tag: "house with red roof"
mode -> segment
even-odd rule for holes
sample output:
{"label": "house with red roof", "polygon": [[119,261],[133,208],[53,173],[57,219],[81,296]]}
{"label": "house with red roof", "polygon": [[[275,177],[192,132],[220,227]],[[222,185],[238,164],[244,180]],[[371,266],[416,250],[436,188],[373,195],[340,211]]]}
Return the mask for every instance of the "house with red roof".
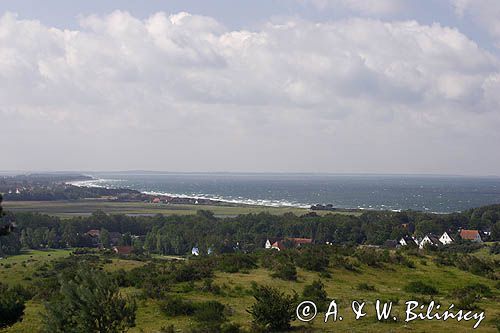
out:
{"label": "house with red roof", "polygon": [[461,229],[459,234],[462,240],[467,240],[477,242],[482,242],[481,235],[480,237],[480,232],[477,230],[471,230]]}
{"label": "house with red roof", "polygon": [[[310,238],[284,238],[286,239],[276,240],[276,241],[272,243],[270,248],[280,251],[293,246],[294,247],[299,247],[306,244],[312,244],[313,240]],[[266,244],[266,249],[268,244],[268,242],[267,241]]]}

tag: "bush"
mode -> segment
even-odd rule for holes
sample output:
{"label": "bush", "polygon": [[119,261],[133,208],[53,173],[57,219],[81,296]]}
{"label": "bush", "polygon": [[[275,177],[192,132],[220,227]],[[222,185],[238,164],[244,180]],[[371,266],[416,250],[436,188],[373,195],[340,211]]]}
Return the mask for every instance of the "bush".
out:
{"label": "bush", "polygon": [[315,280],[310,284],[305,286],[302,295],[303,299],[306,300],[313,301],[317,306],[318,310],[322,311],[326,310],[328,303],[328,299],[327,294],[324,288],[324,284],[319,280]]}
{"label": "bush", "polygon": [[436,288],[431,285],[425,283],[421,281],[414,281],[407,284],[404,288],[404,290],[410,293],[417,293],[427,295],[434,295],[438,294],[438,292]]}
{"label": "bush", "polygon": [[376,291],[376,290],[375,286],[365,283],[360,283],[357,285],[357,289],[361,291]]}
{"label": "bush", "polygon": [[13,289],[9,289],[4,285],[0,283],[0,328],[12,325],[17,322],[21,320],[24,312],[25,306],[25,300],[23,296],[19,294]]}
{"label": "bush", "polygon": [[284,280],[295,281],[297,280],[297,274],[296,267],[290,262],[283,262],[281,263],[277,263],[274,268],[274,272],[271,275],[272,277],[279,278]]}
{"label": "bush", "polygon": [[328,268],[329,262],[329,258],[325,251],[323,251],[319,248],[315,247],[307,247],[300,251],[297,259],[296,260],[298,266],[307,270],[313,271],[320,272]]}
{"label": "bush", "polygon": [[455,289],[451,294],[457,301],[456,305],[459,309],[468,310],[474,310],[478,308],[475,302],[479,301],[482,297],[486,297],[491,296],[491,291],[489,287],[483,284],[479,283],[475,283],[464,287]]}
{"label": "bush", "polygon": [[293,295],[294,296],[287,295],[274,288],[267,286],[256,286],[253,291],[253,295],[256,301],[248,311],[252,316],[254,325],[261,329],[279,331],[288,330],[290,327],[290,323],[295,317],[295,310],[297,303],[297,294]]}
{"label": "bush", "polygon": [[225,321],[226,321],[226,317],[224,313],[225,307],[223,304],[217,301],[205,301],[207,302],[196,303],[194,309],[194,316],[195,320],[205,325],[210,324],[215,324],[219,325]]}
{"label": "bush", "polygon": [[162,312],[166,315],[171,317],[185,315],[190,315],[194,313],[195,308],[192,302],[186,301],[178,296],[170,296],[163,300],[160,304],[160,308]]}
{"label": "bush", "polygon": [[217,261],[217,269],[218,269],[224,272],[230,273],[234,273],[239,272],[243,270],[248,270],[256,268],[257,266],[255,258],[251,255],[239,253],[233,254],[226,254],[219,256],[213,259]]}

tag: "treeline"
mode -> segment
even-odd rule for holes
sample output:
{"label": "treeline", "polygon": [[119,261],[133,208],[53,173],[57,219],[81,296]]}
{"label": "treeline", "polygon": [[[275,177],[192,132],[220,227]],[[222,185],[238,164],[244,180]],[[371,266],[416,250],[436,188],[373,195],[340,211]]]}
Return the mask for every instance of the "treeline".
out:
{"label": "treeline", "polygon": [[492,205],[457,213],[443,215],[409,211],[402,212],[372,211],[366,212],[359,216],[336,214],[328,214],[321,217],[312,212],[299,217],[289,212],[281,216],[265,213],[241,215],[231,218],[216,218],[211,211],[200,210],[196,215],[178,216],[165,216],[161,215],[137,217],[122,215],[108,215],[102,212],[97,212],[87,217],[76,217],[64,220],[48,215],[32,213],[7,213],[4,217],[4,222],[16,223],[16,231],[0,239],[0,253],[12,254],[18,252],[21,247],[37,248],[84,247],[92,246],[92,241],[86,233],[92,229],[103,230],[140,237],[144,242],[144,249],[152,253],[169,254],[188,254],[194,246],[198,247],[201,253],[207,253],[208,249],[218,252],[233,252],[239,250],[250,252],[263,246],[267,238],[278,237],[303,237],[312,238],[316,244],[365,244],[382,245],[387,239],[397,239],[402,236],[413,233],[420,236],[430,233],[439,234],[445,231],[456,230],[460,228],[486,230],[491,230],[490,241],[500,241],[500,205]]}
{"label": "treeline", "polygon": [[138,191],[129,189],[113,189],[93,187],[82,187],[66,184],[53,184],[49,185],[24,188],[19,191],[16,189],[5,192],[4,196],[6,201],[44,201],[67,200],[75,200],[89,198],[114,197],[118,200],[127,201],[132,201],[146,200],[150,197],[143,194]]}
{"label": "treeline", "polygon": [[91,177],[75,174],[32,174],[28,175],[22,175],[6,177],[0,177],[0,193],[4,193],[4,199],[8,201],[43,201],[66,200],[75,200],[89,198],[113,197],[119,200],[127,201],[128,200],[146,200],[150,197],[136,190],[120,188],[121,189],[112,189],[96,187],[81,187],[67,184],[67,182],[72,181],[91,180]]}

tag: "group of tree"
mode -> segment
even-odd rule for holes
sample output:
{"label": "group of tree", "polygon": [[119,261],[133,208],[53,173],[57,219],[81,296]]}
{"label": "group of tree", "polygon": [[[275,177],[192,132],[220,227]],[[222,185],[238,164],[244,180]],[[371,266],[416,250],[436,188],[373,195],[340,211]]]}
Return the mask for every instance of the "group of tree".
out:
{"label": "group of tree", "polygon": [[109,215],[99,211],[87,217],[75,217],[62,221],[57,217],[34,213],[7,213],[3,221],[16,222],[16,230],[9,237],[1,239],[0,250],[4,253],[14,253],[22,247],[36,248],[87,247],[95,245],[86,233],[92,229],[137,236],[142,240],[140,245],[147,252],[153,253],[182,255],[190,252],[193,247],[198,247],[201,253],[207,253],[209,249],[218,253],[241,251],[247,252],[262,248],[267,238],[274,237],[304,237],[311,238],[318,244],[330,243],[337,244],[369,244],[380,245],[390,239],[397,239],[402,236],[413,233],[419,237],[432,232],[438,236],[441,232],[463,228],[468,229],[491,230],[491,241],[500,241],[500,205],[491,205],[459,213],[447,214],[437,214],[409,211],[400,212],[380,211],[369,211],[357,216],[352,215],[330,214],[319,216],[314,213],[299,216],[289,213],[282,215],[273,215],[268,213],[248,214],[227,218],[219,218],[207,211],[199,211],[196,215],[176,216],[128,216],[121,214]]}

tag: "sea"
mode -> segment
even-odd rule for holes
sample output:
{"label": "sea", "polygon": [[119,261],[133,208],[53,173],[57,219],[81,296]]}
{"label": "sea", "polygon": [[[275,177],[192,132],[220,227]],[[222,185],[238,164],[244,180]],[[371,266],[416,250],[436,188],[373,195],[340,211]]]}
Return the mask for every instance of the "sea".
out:
{"label": "sea", "polygon": [[425,211],[437,213],[459,212],[471,208],[491,204],[500,204],[500,177],[477,177],[455,176],[344,174],[227,173],[184,173],[120,172],[114,173],[88,173],[94,179],[72,183],[76,185],[134,189],[145,193],[163,195],[212,199],[226,202],[279,207],[286,206],[307,208],[315,204],[331,204],[335,207],[349,209],[388,210],[398,211],[405,210]]}

